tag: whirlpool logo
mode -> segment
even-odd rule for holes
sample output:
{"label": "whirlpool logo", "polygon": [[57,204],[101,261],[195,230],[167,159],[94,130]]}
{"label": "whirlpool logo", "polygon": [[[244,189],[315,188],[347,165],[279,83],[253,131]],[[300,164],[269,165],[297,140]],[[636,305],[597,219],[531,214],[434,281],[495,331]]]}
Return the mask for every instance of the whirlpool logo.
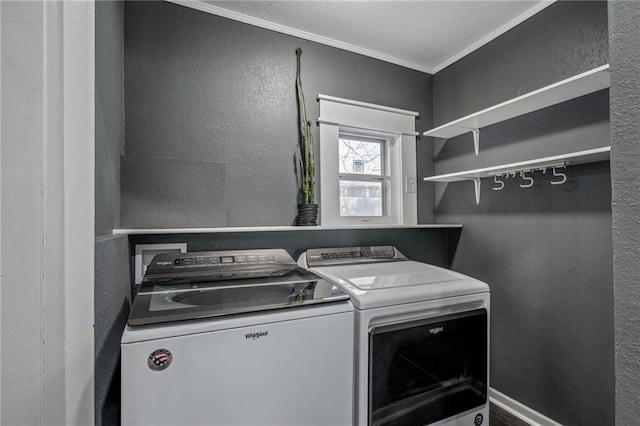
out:
{"label": "whirlpool logo", "polygon": [[245,335],[245,339],[250,340],[254,340],[259,339],[259,338],[268,336],[268,331],[257,331],[259,332],[246,333]]}
{"label": "whirlpool logo", "polygon": [[429,329],[429,333],[435,335],[436,335],[444,331],[444,327],[442,326],[438,326],[440,327],[431,328]]}

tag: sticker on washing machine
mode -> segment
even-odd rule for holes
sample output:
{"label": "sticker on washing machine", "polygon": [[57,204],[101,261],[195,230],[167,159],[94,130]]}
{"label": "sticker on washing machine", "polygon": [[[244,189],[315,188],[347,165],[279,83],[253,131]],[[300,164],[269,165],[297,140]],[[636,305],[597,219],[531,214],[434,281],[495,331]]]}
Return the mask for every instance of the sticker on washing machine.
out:
{"label": "sticker on washing machine", "polygon": [[479,414],[476,415],[474,421],[475,426],[480,426],[483,422],[483,415],[479,413]]}
{"label": "sticker on washing machine", "polygon": [[160,371],[164,370],[169,367],[173,359],[173,356],[169,350],[165,349],[157,349],[150,354],[147,360],[147,364],[150,369],[154,371]]}

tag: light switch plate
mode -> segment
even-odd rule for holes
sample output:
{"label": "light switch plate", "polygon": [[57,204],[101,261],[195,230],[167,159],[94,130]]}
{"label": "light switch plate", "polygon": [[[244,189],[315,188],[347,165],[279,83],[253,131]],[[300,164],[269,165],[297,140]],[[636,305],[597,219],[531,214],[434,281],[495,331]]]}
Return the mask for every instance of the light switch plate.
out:
{"label": "light switch plate", "polygon": [[414,176],[406,176],[405,174],[405,193],[415,193],[416,191],[416,177]]}

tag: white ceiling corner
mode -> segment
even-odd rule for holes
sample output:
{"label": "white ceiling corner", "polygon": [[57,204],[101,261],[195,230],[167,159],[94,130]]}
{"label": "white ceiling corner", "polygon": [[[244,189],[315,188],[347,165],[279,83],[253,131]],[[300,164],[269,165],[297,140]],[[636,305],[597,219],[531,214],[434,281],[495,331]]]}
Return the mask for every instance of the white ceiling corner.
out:
{"label": "white ceiling corner", "polygon": [[167,0],[178,4],[260,27],[353,52],[431,74],[436,73],[534,15],[557,0],[361,0],[357,1],[289,0]]}

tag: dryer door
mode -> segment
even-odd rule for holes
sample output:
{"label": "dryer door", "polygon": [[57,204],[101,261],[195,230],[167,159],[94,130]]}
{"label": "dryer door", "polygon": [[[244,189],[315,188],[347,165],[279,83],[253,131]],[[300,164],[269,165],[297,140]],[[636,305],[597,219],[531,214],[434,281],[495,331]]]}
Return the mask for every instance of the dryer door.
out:
{"label": "dryer door", "polygon": [[487,354],[487,312],[483,309],[456,314],[375,328],[370,332],[369,375],[369,425],[386,425],[429,424],[484,405],[487,400],[488,359]]}

